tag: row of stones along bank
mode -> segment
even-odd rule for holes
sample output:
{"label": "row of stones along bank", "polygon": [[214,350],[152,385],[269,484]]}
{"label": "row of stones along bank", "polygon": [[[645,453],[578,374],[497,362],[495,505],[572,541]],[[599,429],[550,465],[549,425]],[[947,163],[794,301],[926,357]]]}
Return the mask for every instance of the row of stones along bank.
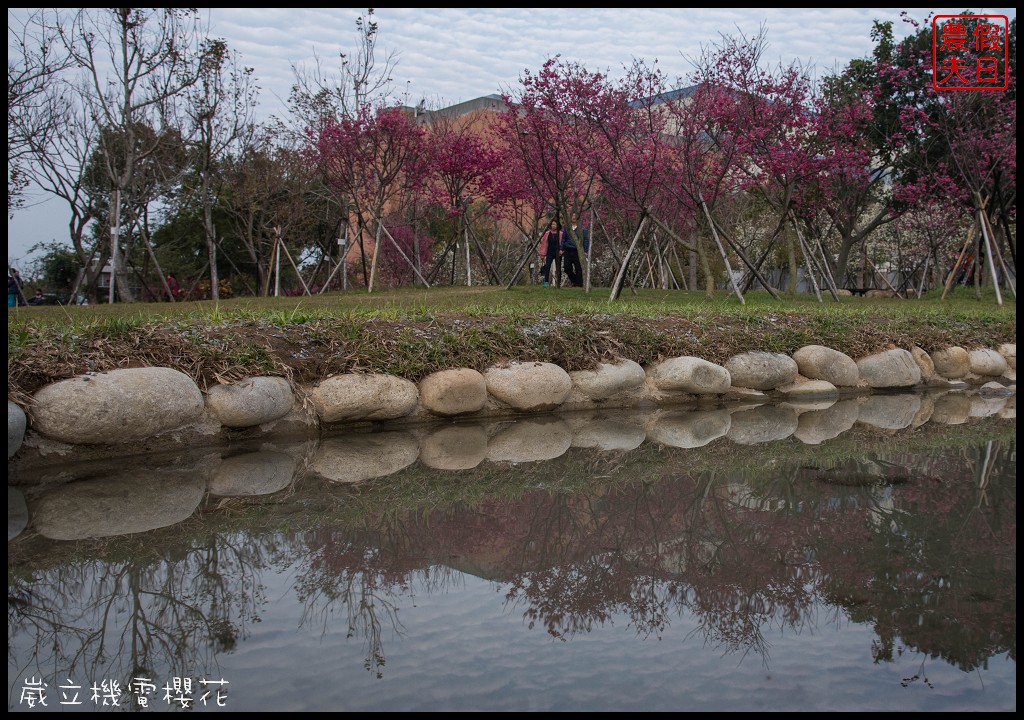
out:
{"label": "row of stones along bank", "polygon": [[854,360],[843,353],[824,346],[804,346],[791,355],[754,351],[734,355],[721,366],[693,356],[669,358],[644,367],[630,360],[600,364],[595,370],[569,372],[549,362],[517,362],[480,371],[464,368],[438,371],[416,383],[401,377],[378,374],[351,374],[328,377],[311,387],[295,387],[282,377],[255,377],[213,387],[204,395],[191,378],[175,369],[161,367],[124,369],[85,375],[48,385],[34,395],[27,412],[9,400],[9,459],[16,453],[29,430],[48,440],[75,445],[105,445],[137,441],[184,429],[211,435],[223,430],[263,427],[273,432],[275,423],[292,421],[310,427],[379,421],[397,423],[436,418],[485,417],[538,412],[679,404],[701,399],[781,397],[791,400],[835,397],[878,390],[934,386],[954,387],[994,382],[993,391],[1015,384],[1015,342],[990,349],[945,348],[930,355],[919,348],[889,350]]}

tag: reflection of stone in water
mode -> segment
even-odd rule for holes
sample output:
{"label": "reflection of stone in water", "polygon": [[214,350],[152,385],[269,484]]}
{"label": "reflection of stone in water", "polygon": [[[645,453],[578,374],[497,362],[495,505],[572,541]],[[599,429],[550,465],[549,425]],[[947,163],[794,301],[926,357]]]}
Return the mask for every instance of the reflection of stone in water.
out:
{"label": "reflection of stone in water", "polygon": [[19,490],[9,487],[8,490],[8,539],[9,541],[18,536],[27,527],[28,521],[28,510],[24,495]]}
{"label": "reflection of stone in water", "polygon": [[312,470],[332,482],[357,482],[393,474],[415,462],[419,454],[419,443],[410,433],[403,431],[390,431],[370,434],[355,434],[324,438],[312,464]]}
{"label": "reflection of stone in water", "polygon": [[644,443],[646,437],[646,433],[641,425],[635,422],[604,418],[581,419],[571,423],[573,429],[572,446],[582,448],[592,448],[603,451],[613,451],[618,450],[627,451],[635,449]]}
{"label": "reflection of stone in water", "polygon": [[32,503],[33,526],[44,536],[56,540],[75,540],[138,533],[173,525],[190,517],[202,500],[206,490],[206,482],[197,477],[161,476],[140,478],[133,473],[113,478],[79,481],[48,492]]}
{"label": "reflection of stone in water", "polygon": [[881,429],[894,430],[906,428],[912,424],[921,406],[920,396],[909,394],[897,394],[895,395],[872,395],[866,398],[860,408],[858,422]]}
{"label": "reflection of stone in water", "polygon": [[969,413],[970,417],[981,418],[999,414],[1006,404],[1006,397],[987,397],[979,395],[974,395],[970,397],[970,406]]}
{"label": "reflection of stone in water", "polygon": [[964,424],[970,416],[971,403],[969,398],[961,393],[948,393],[936,398],[931,418],[932,422],[950,425]]}
{"label": "reflection of stone in water", "polygon": [[287,454],[265,450],[224,458],[210,482],[209,490],[212,495],[223,496],[251,496],[272,494],[286,487],[294,477],[297,461]]}
{"label": "reflection of stone in water", "polygon": [[935,398],[930,395],[925,395],[920,397],[920,405],[910,426],[916,428],[921,426],[929,422],[934,411],[935,403]]}
{"label": "reflection of stone in water", "polygon": [[486,432],[482,426],[477,424],[459,424],[461,425],[446,426],[431,432],[422,439],[419,458],[422,463],[431,468],[442,470],[460,470],[474,468],[486,458],[488,441]]}
{"label": "reflection of stone in water", "polygon": [[732,420],[728,410],[709,410],[707,411],[674,411],[658,415],[648,427],[648,438],[669,447],[688,449],[701,447],[729,433]]}
{"label": "reflection of stone in water", "polygon": [[530,462],[550,460],[562,456],[572,444],[572,430],[564,420],[556,418],[523,418],[502,429],[489,439],[487,451],[487,459],[493,462]]}
{"label": "reflection of stone in water", "polygon": [[859,414],[859,403],[855,400],[843,400],[824,410],[818,410],[802,413],[798,419],[798,426],[794,434],[797,439],[806,444],[814,445],[834,438],[851,429],[857,421]]}
{"label": "reflection of stone in water", "polygon": [[1002,410],[998,414],[1001,419],[1014,419],[1015,421],[1016,396],[1014,395],[1006,399],[1006,403]]}
{"label": "reflection of stone in water", "polygon": [[785,439],[794,433],[798,426],[798,418],[796,412],[790,408],[766,405],[747,410],[742,410],[731,414],[731,425],[727,434],[728,439],[738,444],[747,445],[757,444]]}

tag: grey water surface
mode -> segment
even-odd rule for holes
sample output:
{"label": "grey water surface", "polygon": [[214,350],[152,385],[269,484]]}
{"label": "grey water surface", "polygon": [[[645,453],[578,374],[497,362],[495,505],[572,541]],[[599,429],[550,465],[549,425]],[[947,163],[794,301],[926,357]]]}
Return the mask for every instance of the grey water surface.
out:
{"label": "grey water surface", "polygon": [[401,430],[360,429],[292,440],[242,442],[153,456],[125,456],[17,467],[9,494],[8,709],[27,712],[94,711],[1016,711],[1016,474],[1015,399],[909,393],[804,405],[739,406],[528,417],[513,421],[426,424]]}

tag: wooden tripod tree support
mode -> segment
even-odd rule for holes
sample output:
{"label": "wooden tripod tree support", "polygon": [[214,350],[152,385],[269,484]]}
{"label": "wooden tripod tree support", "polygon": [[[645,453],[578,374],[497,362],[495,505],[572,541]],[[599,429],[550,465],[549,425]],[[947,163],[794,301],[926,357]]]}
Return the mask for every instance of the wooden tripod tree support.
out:
{"label": "wooden tripod tree support", "polygon": [[977,230],[977,224],[971,226],[967,239],[959,255],[950,272],[940,299],[944,300],[954,284],[955,277],[961,268],[967,256],[969,249],[973,243],[975,234]]}
{"label": "wooden tripod tree support", "polygon": [[[410,267],[416,275],[424,284],[428,289],[430,285],[413,263],[377,216],[371,212],[371,217],[378,223],[378,246],[381,232],[383,232],[398,251],[401,256]],[[376,268],[378,252],[378,248],[375,246],[373,262],[373,267]],[[371,281],[375,274],[371,271]],[[371,292],[372,290],[372,281],[371,283]]]}
{"label": "wooden tripod tree support", "polygon": [[[822,277],[826,286],[835,301],[839,301],[838,292],[833,279],[829,270],[827,260],[824,256],[823,250],[821,259],[824,267],[819,267],[817,259],[812,252],[809,252],[808,245],[804,238],[797,222],[795,214],[791,216],[791,220],[804,256],[807,267],[808,273],[811,277],[818,300],[822,301],[821,294],[814,276],[811,266],[812,261]],[[820,250],[820,241],[817,246]]]}
{"label": "wooden tripod tree support", "polygon": [[623,259],[612,285],[611,293],[609,299],[610,302],[616,300],[620,295],[623,282],[629,262],[638,242],[649,217],[645,214]]}

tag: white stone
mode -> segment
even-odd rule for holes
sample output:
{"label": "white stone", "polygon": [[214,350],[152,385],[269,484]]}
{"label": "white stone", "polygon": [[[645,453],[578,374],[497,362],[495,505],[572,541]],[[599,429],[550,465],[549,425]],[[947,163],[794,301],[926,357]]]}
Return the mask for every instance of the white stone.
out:
{"label": "white stone", "polygon": [[1014,390],[995,381],[991,381],[986,383],[977,390],[978,394],[984,397],[1007,397],[1014,394]]}
{"label": "white stone", "polygon": [[731,375],[732,385],[766,391],[791,384],[796,380],[798,373],[798,365],[794,359],[785,354],[755,351],[738,354],[728,359],[724,365]]}
{"label": "white stone", "polygon": [[1016,365],[1016,354],[1015,343],[1003,343],[998,348],[999,354],[1003,356],[1007,363],[1009,368],[1015,371]]}
{"label": "white stone", "polygon": [[793,359],[797,364],[800,374],[812,380],[824,380],[836,386],[856,386],[859,379],[859,372],[855,361],[846,354],[828,347],[819,345],[809,345],[799,348],[793,355]]}
{"label": "white stone", "polygon": [[515,410],[533,412],[552,410],[561,405],[570,394],[572,387],[572,380],[567,372],[555,364],[543,362],[513,362],[506,366],[489,368],[483,372],[489,394]]}
{"label": "white stone", "polygon": [[652,384],[659,390],[667,392],[683,392],[693,394],[720,394],[728,392],[732,384],[730,372],[726,368],[696,357],[684,356],[667,359],[652,366],[648,372]]}
{"label": "white stone", "polygon": [[8,454],[9,460],[19,450],[24,439],[27,426],[27,419],[25,413],[21,407],[9,400],[8,403]]}
{"label": "white stone", "polygon": [[778,388],[777,391],[783,394],[787,399],[796,400],[806,398],[819,398],[838,397],[838,389],[830,382],[823,380],[809,380],[802,382],[798,382]]}
{"label": "white stone", "polygon": [[326,423],[350,421],[398,419],[408,415],[416,408],[419,398],[417,386],[410,381],[397,376],[382,374],[347,374],[326,378],[310,392],[310,401],[321,420]]}
{"label": "white stone", "polygon": [[921,372],[921,377],[923,381],[928,381],[935,377],[936,373],[933,361],[926,351],[919,347],[913,346],[910,350],[911,354],[918,366]]}
{"label": "white stone", "polygon": [[935,351],[930,355],[936,373],[942,377],[951,380],[963,378],[970,372],[970,358],[968,353],[964,348],[957,346],[952,346]]}
{"label": "white stone", "polygon": [[112,370],[102,373],[84,375],[45,386],[34,395],[31,411],[33,428],[50,438],[73,444],[108,444],[142,439],[181,427],[200,418],[204,409],[203,396],[194,381],[183,373],[166,367],[151,367]]}
{"label": "white stone", "polygon": [[425,409],[435,414],[449,417],[483,410],[487,400],[487,388],[485,379],[480,372],[469,368],[460,368],[435,372],[422,379],[419,384],[420,403]]}
{"label": "white stone", "polygon": [[235,383],[213,386],[207,393],[207,406],[213,416],[223,425],[230,428],[243,428],[252,427],[277,420],[285,416],[293,409],[294,397],[289,382],[283,377],[247,377]]}
{"label": "white stone", "polygon": [[893,349],[862,358],[856,361],[861,379],[866,382],[869,387],[876,388],[888,388],[911,387],[918,384],[921,380],[921,371],[910,352],[903,349]]}
{"label": "white stone", "polygon": [[600,363],[596,370],[573,371],[569,373],[573,386],[589,399],[599,401],[607,399],[624,392],[635,390],[643,385],[645,380],[645,374],[643,368],[633,360],[623,359],[615,363]]}
{"label": "white stone", "polygon": [[978,349],[970,351],[969,356],[970,368],[970,372],[983,377],[998,377],[1002,375],[1009,369],[1006,359],[997,351],[990,349]]}

